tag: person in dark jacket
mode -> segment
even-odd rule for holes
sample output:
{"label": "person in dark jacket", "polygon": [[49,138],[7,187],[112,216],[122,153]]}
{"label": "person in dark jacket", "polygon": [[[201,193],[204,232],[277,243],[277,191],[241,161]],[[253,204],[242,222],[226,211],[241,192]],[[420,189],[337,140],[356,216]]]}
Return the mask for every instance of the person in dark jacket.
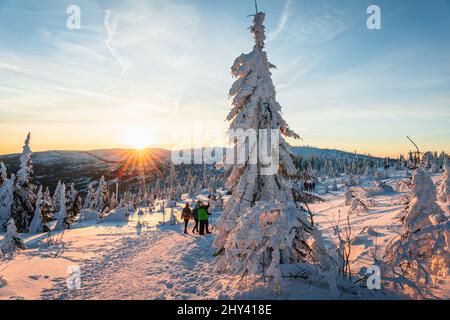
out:
{"label": "person in dark jacket", "polygon": [[187,234],[187,227],[190,220],[192,216],[192,212],[190,208],[189,207],[189,203],[186,203],[186,204],[182,211],[181,218],[182,219],[184,220],[185,225],[184,229],[184,233]]}
{"label": "person in dark jacket", "polygon": [[209,218],[211,215],[211,213],[209,211],[210,206],[210,202],[208,201],[204,201],[203,205],[207,212],[208,216],[208,220],[206,220],[205,231],[206,229],[206,234],[211,234],[211,232],[209,230]]}
{"label": "person in dark jacket", "polygon": [[195,223],[195,225],[192,231],[193,234],[197,233],[195,232],[199,233],[199,225],[198,214],[198,210],[200,206],[201,202],[199,200],[198,202],[195,206],[193,210],[192,215],[194,219]]}

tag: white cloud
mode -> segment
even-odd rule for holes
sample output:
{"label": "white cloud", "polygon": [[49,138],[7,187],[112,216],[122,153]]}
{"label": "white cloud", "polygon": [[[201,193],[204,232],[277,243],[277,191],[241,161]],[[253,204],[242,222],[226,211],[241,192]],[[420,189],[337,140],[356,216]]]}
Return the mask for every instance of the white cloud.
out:
{"label": "white cloud", "polygon": [[284,9],[277,27],[274,31],[269,33],[267,37],[267,43],[268,43],[276,39],[285,29],[287,25],[287,23],[292,11],[292,0],[286,0],[284,7]]}
{"label": "white cloud", "polygon": [[20,67],[14,64],[12,64],[0,61],[0,69],[6,69],[4,70],[12,71],[17,73],[26,74],[26,72]]}

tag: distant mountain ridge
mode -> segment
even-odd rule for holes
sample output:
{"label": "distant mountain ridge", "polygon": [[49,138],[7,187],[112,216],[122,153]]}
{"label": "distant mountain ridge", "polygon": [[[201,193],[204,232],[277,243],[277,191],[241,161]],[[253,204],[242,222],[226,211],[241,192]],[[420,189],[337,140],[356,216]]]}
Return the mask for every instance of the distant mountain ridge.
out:
{"label": "distant mountain ridge", "polygon": [[307,146],[300,146],[298,147],[292,147],[292,152],[296,155],[301,155],[305,157],[309,157],[313,156],[322,155],[338,157],[348,157],[365,158],[382,159],[379,157],[366,155],[355,153],[334,149],[322,148]]}
{"label": "distant mountain ridge", "polygon": [[[70,183],[74,182],[79,189],[85,189],[88,183],[92,181],[98,181],[102,175],[111,180],[116,179],[128,162],[133,162],[136,151],[129,149],[117,149],[106,149],[83,151],[61,151],[55,150],[40,152],[35,152],[32,157],[36,179],[38,183],[51,188],[55,187],[59,180],[65,183]],[[322,149],[308,146],[292,147],[293,154],[308,157],[322,155],[341,158],[344,157],[357,158],[368,157],[368,156],[332,149]],[[151,165],[160,164],[171,158],[171,151],[165,149],[153,148],[143,150],[146,155],[145,165]],[[0,155],[0,162],[4,162],[9,174],[18,171],[19,161],[20,154],[11,154],[7,155]]]}
{"label": "distant mountain ridge", "polygon": [[[100,150],[80,151],[60,151],[56,150],[33,153],[32,159],[36,179],[38,183],[51,188],[55,187],[59,180],[65,183],[74,183],[80,189],[84,189],[90,181],[98,181],[103,174],[108,179],[114,179],[118,172],[122,170],[126,166],[128,162],[133,163],[137,161],[136,151],[127,149],[104,149]],[[143,158],[146,166],[162,163],[165,159],[170,159],[170,150],[156,149],[146,149],[144,153],[150,155]],[[0,156],[0,162],[4,162],[9,174],[18,171],[20,154],[10,154],[8,155]]]}

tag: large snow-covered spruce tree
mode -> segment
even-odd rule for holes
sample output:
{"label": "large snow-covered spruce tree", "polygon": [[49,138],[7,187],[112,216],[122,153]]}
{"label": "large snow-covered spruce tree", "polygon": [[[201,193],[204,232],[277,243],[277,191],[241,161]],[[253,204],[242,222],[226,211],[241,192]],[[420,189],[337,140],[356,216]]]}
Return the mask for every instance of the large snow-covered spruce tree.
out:
{"label": "large snow-covered spruce tree", "polygon": [[[322,262],[325,269],[327,263],[318,249],[320,234],[309,219],[308,214],[295,202],[293,190],[288,178],[295,175],[296,171],[290,157],[290,147],[283,137],[300,138],[289,127],[282,117],[280,104],[276,100],[276,94],[270,70],[276,67],[270,63],[264,50],[265,30],[263,23],[265,19],[265,13],[259,12],[254,17],[251,29],[255,42],[254,48],[250,53],[240,55],[232,65],[232,75],[237,78],[228,95],[233,98],[232,109],[227,118],[230,122],[230,130],[240,129],[245,130],[251,129],[255,130],[258,140],[268,139],[272,156],[278,158],[279,167],[277,172],[270,175],[262,174],[264,167],[260,160],[252,164],[249,151],[245,156],[245,164],[234,164],[226,185],[232,191],[232,195],[216,225],[217,236],[214,244],[218,251],[217,271],[222,272],[226,271],[241,274],[261,274],[263,268],[267,276],[279,281],[281,276],[280,264],[293,264],[311,261]],[[279,130],[280,134],[278,144],[274,146],[269,137],[271,129]],[[264,137],[259,129],[268,129],[268,134]],[[234,138],[234,146],[238,149],[238,141]],[[249,145],[247,151],[259,146]]]}
{"label": "large snow-covered spruce tree", "polygon": [[36,192],[36,187],[34,183],[34,177],[33,166],[31,157],[32,153],[30,146],[30,140],[31,136],[29,132],[25,141],[22,154],[20,158],[20,166],[18,171],[14,188],[14,200],[12,212],[12,218],[14,219],[18,232],[27,232],[29,224],[33,218],[36,198],[35,190]]}

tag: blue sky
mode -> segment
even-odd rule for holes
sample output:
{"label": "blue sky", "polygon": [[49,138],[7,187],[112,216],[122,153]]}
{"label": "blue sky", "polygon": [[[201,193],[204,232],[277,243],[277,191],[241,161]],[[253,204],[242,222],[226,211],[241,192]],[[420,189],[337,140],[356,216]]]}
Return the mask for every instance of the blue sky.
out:
{"label": "blue sky", "polygon": [[[230,107],[227,92],[233,81],[230,74],[230,65],[239,54],[251,51],[253,40],[247,28],[252,20],[245,15],[254,13],[253,0],[200,0],[62,1],[0,0],[0,154],[19,151],[27,131],[32,130],[34,150],[61,149],[86,149],[129,146],[133,138],[151,146],[175,147],[180,144],[173,135],[189,135],[197,127],[207,134],[203,144],[220,144],[221,140],[214,130],[226,130],[227,124],[224,120]],[[307,0],[259,0],[259,10],[266,12],[267,50],[271,62],[277,66],[273,78],[286,120],[302,137],[303,141],[293,143],[343,149],[380,155],[394,155],[407,152],[410,148],[406,135],[412,136],[423,150],[450,150],[450,2],[446,0],[391,0],[387,1],[343,0],[329,1]],[[382,30],[368,30],[366,26],[367,8],[371,3],[381,7]],[[73,3],[81,8],[81,30],[66,29],[67,7]],[[116,26],[109,37],[104,18],[109,27]]]}

